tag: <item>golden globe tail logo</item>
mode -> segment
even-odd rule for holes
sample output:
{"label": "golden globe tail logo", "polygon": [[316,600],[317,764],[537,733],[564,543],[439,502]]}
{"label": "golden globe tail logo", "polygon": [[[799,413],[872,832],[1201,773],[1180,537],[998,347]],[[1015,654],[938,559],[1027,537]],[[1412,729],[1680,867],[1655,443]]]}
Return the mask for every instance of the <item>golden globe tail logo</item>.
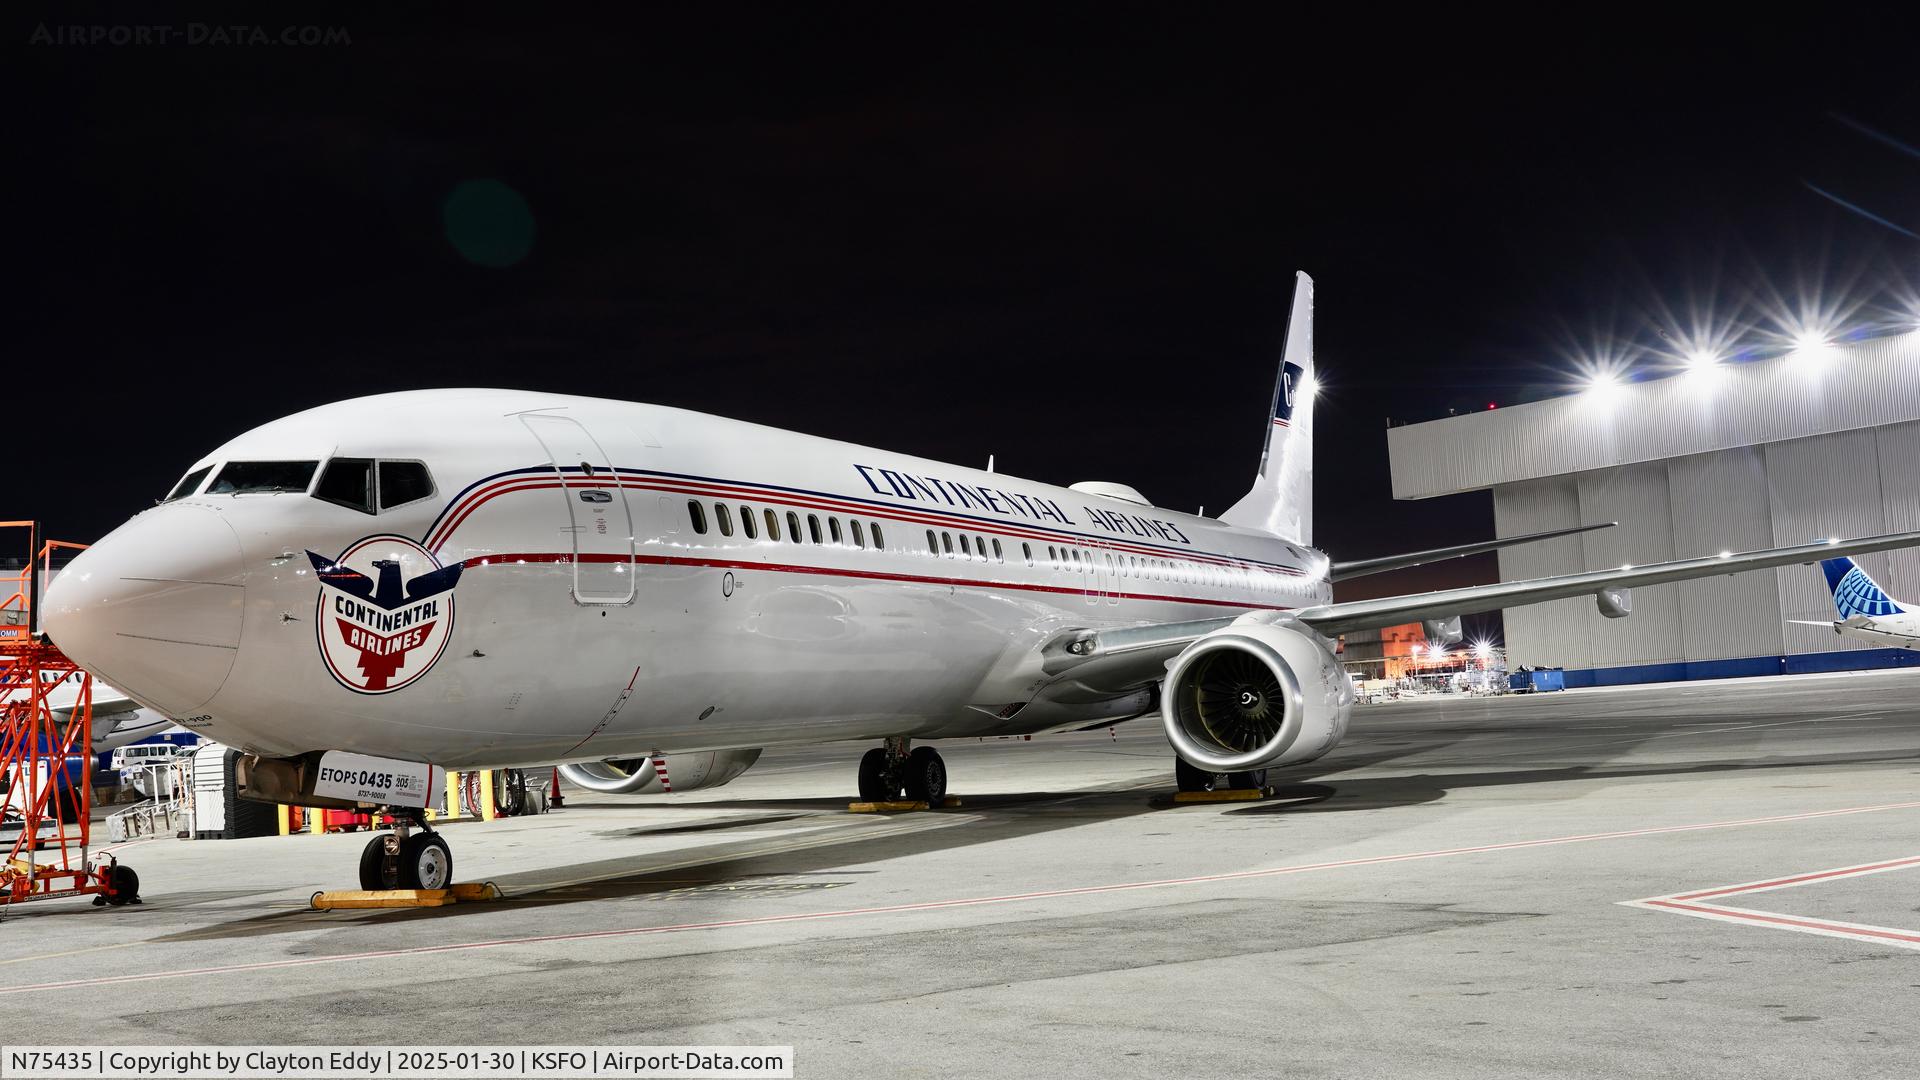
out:
{"label": "golden globe tail logo", "polygon": [[321,587],[316,609],[316,634],[321,655],[333,677],[349,689],[362,694],[387,694],[409,685],[430,670],[446,647],[454,622],[454,589],[463,567],[458,563],[443,567],[427,549],[404,537],[374,536],[357,541],[334,559],[307,551]]}

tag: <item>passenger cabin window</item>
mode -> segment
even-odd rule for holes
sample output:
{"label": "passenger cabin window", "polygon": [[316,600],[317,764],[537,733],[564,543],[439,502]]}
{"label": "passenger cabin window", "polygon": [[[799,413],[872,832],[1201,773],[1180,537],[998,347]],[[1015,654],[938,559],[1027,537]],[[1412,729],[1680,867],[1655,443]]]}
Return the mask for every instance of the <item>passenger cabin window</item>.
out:
{"label": "passenger cabin window", "polygon": [[940,551],[935,533],[931,530],[926,530],[926,538],[930,552],[937,555]]}
{"label": "passenger cabin window", "polygon": [[689,500],[688,504],[691,526],[695,533],[704,535],[707,531],[707,523],[703,506],[698,501]]}
{"label": "passenger cabin window", "polygon": [[799,519],[796,512],[789,511],[786,515],[789,536],[793,542],[798,543],[804,542]]}
{"label": "passenger cabin window", "polygon": [[764,509],[764,520],[768,539],[776,542],[781,539],[781,535],[778,515],[772,508]]}
{"label": "passenger cabin window", "polygon": [[746,539],[757,539],[757,529],[755,515],[750,507],[742,505],[739,510],[741,529]]}
{"label": "passenger cabin window", "polygon": [[945,556],[951,557],[953,553],[953,546],[951,534],[943,531],[941,534],[942,551]]}
{"label": "passenger cabin window", "polygon": [[831,542],[836,545],[842,545],[844,542],[841,526],[839,520],[835,517],[828,517],[828,525]]}
{"label": "passenger cabin window", "polygon": [[998,538],[994,538],[992,544],[994,557],[996,562],[1004,563],[1004,557],[1001,544]]}
{"label": "passenger cabin window", "polygon": [[209,465],[188,473],[162,501],[169,502],[194,494],[214,467]]}
{"label": "passenger cabin window", "polygon": [[823,542],[822,532],[819,517],[811,514],[807,518],[809,534],[812,542],[817,545]]}
{"label": "passenger cabin window", "polygon": [[885,549],[885,542],[881,526],[876,522],[870,522],[870,531],[874,549]]}
{"label": "passenger cabin window", "polygon": [[960,534],[958,540],[959,552],[963,558],[972,558],[968,537],[964,534]]}
{"label": "passenger cabin window", "polygon": [[379,504],[382,511],[428,498],[435,493],[434,483],[425,464],[413,461],[381,461],[377,465]]}
{"label": "passenger cabin window", "polygon": [[983,537],[975,536],[975,547],[978,557],[984,562],[988,556],[988,550],[986,542]]}
{"label": "passenger cabin window", "polygon": [[849,523],[852,539],[855,547],[865,548],[865,541],[861,521],[851,519]]}
{"label": "passenger cabin window", "polygon": [[336,458],[329,462],[314,493],[316,498],[370,514],[374,513],[374,463],[372,459]]}
{"label": "passenger cabin window", "polygon": [[731,515],[728,507],[724,504],[716,503],[714,509],[716,521],[719,533],[725,537],[731,537],[733,533]]}
{"label": "passenger cabin window", "polygon": [[1030,543],[1024,541],[1022,545],[1023,558],[1027,566],[1032,567],[1034,562],[1033,554]]}
{"label": "passenger cabin window", "polygon": [[239,494],[305,492],[318,466],[318,461],[257,461],[253,462],[230,462],[223,466],[208,490],[207,494]]}

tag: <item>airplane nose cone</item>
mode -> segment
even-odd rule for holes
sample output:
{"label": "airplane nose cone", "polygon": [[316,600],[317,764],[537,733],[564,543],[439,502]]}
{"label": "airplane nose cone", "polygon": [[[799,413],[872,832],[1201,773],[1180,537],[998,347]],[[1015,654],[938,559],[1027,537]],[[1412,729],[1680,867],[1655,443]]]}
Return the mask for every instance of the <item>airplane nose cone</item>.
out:
{"label": "airplane nose cone", "polygon": [[237,653],[243,620],[244,572],[239,539],[218,511],[192,506],[159,507],[133,519],[84,552],[57,575],[42,597],[41,627],[69,658],[132,696],[178,718],[206,704],[223,685]]}

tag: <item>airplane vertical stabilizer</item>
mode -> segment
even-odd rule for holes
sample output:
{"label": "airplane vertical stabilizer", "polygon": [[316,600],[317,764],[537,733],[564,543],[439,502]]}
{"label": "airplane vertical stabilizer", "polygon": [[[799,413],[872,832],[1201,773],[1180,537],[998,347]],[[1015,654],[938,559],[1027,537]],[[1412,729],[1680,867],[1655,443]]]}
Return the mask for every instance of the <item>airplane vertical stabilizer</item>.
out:
{"label": "airplane vertical stabilizer", "polygon": [[1877,617],[1903,613],[1906,609],[1882,590],[1851,558],[1843,557],[1825,560],[1821,564],[1836,604],[1836,608],[1843,619],[1859,615],[1870,617]]}
{"label": "airplane vertical stabilizer", "polygon": [[1302,544],[1312,543],[1313,444],[1313,408],[1316,386],[1313,358],[1313,281],[1305,272],[1298,273],[1259,470],[1251,490],[1219,518],[1230,525],[1259,529]]}

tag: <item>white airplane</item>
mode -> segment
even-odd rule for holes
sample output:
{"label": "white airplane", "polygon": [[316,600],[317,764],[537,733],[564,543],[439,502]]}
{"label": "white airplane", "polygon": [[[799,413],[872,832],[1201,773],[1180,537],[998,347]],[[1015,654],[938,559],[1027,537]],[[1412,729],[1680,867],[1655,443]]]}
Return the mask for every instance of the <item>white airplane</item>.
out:
{"label": "white airplane", "polygon": [[1344,603],[1331,601],[1331,581],[1542,538],[1536,535],[1341,565],[1312,547],[1312,280],[1299,274],[1261,459],[1251,491],[1217,520],[1160,508],[1123,483],[1049,485],[678,409],[534,392],[451,388],[353,399],[285,417],[239,436],[195,463],[162,504],[142,512],[76,558],[44,597],[44,630],[73,660],[189,729],[243,750],[239,781],[249,798],[321,806],[390,807],[403,821],[362,853],[363,887],[439,887],[452,875],[451,853],[420,810],[438,786],[436,771],[568,762],[607,784],[645,786],[645,762],[672,754],[675,789],[726,782],[766,746],[876,739],[857,769],[861,797],[941,801],[948,777],[931,740],[1089,729],[1158,711],[1176,752],[1179,787],[1259,786],[1267,769],[1318,759],[1346,735],[1354,695],[1332,645],[1342,632],[1591,594],[1609,614],[1625,614],[1629,588],[1919,544],[1917,532]]}
{"label": "white airplane", "polygon": [[1798,624],[1831,627],[1836,634],[1888,647],[1914,648],[1920,641],[1920,611],[1894,600],[1849,557],[1826,559],[1821,564],[1840,618],[1833,621],[1788,620]]}
{"label": "white airplane", "polygon": [[[122,746],[175,729],[172,721],[154,710],[143,707],[108,684],[96,679],[91,682],[91,747],[94,754],[108,753]],[[64,723],[78,705],[80,675],[74,672],[48,688],[45,697],[48,708]],[[0,705],[24,702],[29,699],[29,691],[23,688],[0,690]]]}

